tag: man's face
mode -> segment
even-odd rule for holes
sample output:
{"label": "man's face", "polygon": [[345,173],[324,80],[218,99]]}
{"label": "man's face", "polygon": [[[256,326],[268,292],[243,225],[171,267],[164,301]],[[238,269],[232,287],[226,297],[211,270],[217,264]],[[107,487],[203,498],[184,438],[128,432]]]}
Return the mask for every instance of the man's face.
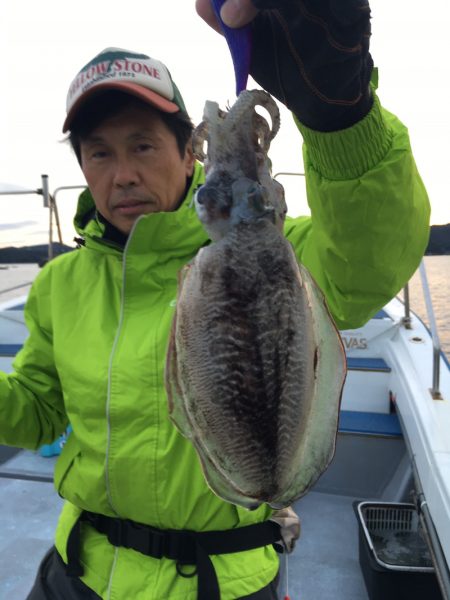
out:
{"label": "man's face", "polygon": [[93,130],[87,138],[81,141],[81,166],[98,211],[112,224],[126,235],[130,232],[134,222],[140,215],[154,212],[175,210],[183,196],[186,184],[186,178],[192,175],[194,166],[194,159],[190,145],[186,151],[184,157],[180,156],[175,136],[161,119],[158,112],[150,107],[142,107],[130,106],[117,115],[106,120]]}

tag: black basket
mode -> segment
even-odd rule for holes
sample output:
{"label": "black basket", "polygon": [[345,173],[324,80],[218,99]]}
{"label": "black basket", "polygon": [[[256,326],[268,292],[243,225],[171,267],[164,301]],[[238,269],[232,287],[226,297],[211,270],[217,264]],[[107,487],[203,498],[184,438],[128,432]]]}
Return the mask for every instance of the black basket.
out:
{"label": "black basket", "polygon": [[385,503],[359,502],[354,505],[359,523],[359,559],[370,600],[432,600],[442,600],[429,549],[421,527],[420,520],[414,505],[403,503]]}

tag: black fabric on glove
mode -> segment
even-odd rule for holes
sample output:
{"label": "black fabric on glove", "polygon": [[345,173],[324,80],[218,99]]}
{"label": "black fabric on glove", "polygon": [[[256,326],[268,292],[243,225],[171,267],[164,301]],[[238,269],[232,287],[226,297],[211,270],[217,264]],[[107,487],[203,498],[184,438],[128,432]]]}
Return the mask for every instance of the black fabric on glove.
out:
{"label": "black fabric on glove", "polygon": [[290,109],[304,125],[318,131],[333,131],[349,127],[361,119],[369,112],[373,101],[369,85],[373,64],[369,51],[370,29],[370,10],[367,0],[252,0],[259,13],[253,22],[253,47],[250,73],[257,82]]}

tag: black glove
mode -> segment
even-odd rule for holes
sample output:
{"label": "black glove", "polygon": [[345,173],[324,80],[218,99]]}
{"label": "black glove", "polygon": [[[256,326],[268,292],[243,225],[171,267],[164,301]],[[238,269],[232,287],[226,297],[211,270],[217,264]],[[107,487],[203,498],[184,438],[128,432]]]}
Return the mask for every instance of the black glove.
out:
{"label": "black glove", "polygon": [[369,112],[373,101],[369,85],[373,62],[369,52],[370,26],[370,10],[367,0],[252,0],[254,6],[261,11],[253,22],[253,47],[250,73],[257,82],[290,109],[304,125],[318,131],[333,131],[349,127],[361,119]]}

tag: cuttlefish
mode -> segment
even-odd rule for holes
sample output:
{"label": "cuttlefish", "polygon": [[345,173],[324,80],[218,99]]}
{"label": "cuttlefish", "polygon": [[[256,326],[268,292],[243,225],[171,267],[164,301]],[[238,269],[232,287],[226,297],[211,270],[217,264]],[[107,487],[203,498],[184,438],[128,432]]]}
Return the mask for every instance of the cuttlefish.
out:
{"label": "cuttlefish", "polygon": [[[346,372],[345,355],[339,335],[329,312],[323,295],[306,268],[298,261],[291,245],[283,234],[286,207],[283,188],[271,175],[268,149],[280,125],[278,106],[270,95],[261,90],[245,90],[228,111],[221,111],[217,103],[206,101],[203,120],[194,133],[193,142],[195,154],[204,161],[206,180],[195,196],[196,213],[213,242],[201,249],[180,275],[177,304],[167,354],[166,377],[170,418],[182,434],[191,440],[199,456],[206,480],[213,491],[226,501],[249,508],[265,503],[276,509],[285,507],[306,493],[331,462],[334,452],[341,394]],[[255,110],[258,105],[266,110],[266,117]]]}

